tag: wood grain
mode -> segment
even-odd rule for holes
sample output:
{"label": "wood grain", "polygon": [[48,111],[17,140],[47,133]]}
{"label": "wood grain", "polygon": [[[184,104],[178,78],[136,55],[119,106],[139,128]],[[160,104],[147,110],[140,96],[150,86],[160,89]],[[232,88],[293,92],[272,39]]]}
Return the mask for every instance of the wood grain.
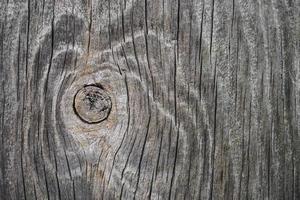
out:
{"label": "wood grain", "polygon": [[[291,0],[231,0],[73,0],[1,0],[0,7],[0,199],[159,199],[288,199],[295,200],[300,199],[300,57],[300,2]],[[75,93],[84,86],[100,84],[110,97],[112,108],[107,119],[99,123],[87,124],[77,116],[73,107]]]}

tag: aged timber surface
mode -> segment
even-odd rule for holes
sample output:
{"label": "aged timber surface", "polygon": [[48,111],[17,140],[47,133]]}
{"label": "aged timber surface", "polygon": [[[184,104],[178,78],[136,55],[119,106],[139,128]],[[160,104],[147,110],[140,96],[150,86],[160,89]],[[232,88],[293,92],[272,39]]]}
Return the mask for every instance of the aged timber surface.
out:
{"label": "aged timber surface", "polygon": [[191,199],[211,200],[215,199],[300,200],[300,19],[300,0],[0,0],[0,200],[41,199]]}

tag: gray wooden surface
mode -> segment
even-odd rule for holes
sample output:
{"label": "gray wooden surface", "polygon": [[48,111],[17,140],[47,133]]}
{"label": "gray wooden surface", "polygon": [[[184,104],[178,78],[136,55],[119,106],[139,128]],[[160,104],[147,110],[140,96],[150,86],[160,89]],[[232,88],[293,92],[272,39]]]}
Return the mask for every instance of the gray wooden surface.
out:
{"label": "gray wooden surface", "polygon": [[[80,0],[1,0],[0,7],[0,200],[19,199],[189,199],[244,199],[295,200],[300,199],[300,43],[300,0]],[[74,96],[84,85],[99,84],[110,95],[112,108],[107,119],[99,123],[89,124],[81,120],[74,111]]]}

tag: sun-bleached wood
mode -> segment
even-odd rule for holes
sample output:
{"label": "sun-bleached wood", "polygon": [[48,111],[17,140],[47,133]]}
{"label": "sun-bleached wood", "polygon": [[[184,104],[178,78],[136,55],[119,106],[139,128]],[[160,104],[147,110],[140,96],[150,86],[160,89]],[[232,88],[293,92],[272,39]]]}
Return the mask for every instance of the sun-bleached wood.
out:
{"label": "sun-bleached wood", "polygon": [[[289,0],[102,0],[0,0],[0,200],[17,199],[188,199],[246,199],[295,200],[300,199],[300,70],[299,64],[300,1]],[[74,98],[77,92],[89,85],[100,86],[109,95],[111,108],[108,117],[98,123],[87,123],[74,112]]]}

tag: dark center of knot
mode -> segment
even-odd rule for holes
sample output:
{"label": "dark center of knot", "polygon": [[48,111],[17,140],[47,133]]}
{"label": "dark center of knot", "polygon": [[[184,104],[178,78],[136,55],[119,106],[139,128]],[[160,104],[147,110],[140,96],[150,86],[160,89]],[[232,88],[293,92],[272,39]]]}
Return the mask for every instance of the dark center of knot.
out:
{"label": "dark center of knot", "polygon": [[74,110],[78,117],[83,121],[87,123],[98,123],[106,119],[108,116],[110,112],[112,106],[111,99],[107,92],[105,91],[100,87],[92,85],[88,86],[86,86],[79,90],[76,94],[74,98]]}

